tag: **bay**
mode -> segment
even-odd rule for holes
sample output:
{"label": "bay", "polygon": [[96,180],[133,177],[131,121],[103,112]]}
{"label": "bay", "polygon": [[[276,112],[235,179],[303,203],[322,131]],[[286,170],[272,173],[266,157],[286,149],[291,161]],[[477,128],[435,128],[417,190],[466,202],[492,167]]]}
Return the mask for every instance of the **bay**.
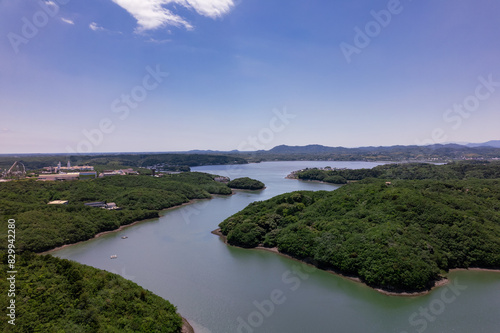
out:
{"label": "bay", "polygon": [[[359,283],[316,269],[293,260],[267,251],[242,249],[228,246],[218,237],[210,233],[221,221],[255,201],[265,200],[279,194],[297,190],[334,190],[339,186],[285,179],[289,172],[307,167],[370,168],[383,163],[372,162],[294,161],[290,162],[271,162],[234,166],[206,166],[193,168],[193,170],[237,178],[249,176],[266,183],[266,189],[259,191],[238,191],[233,196],[219,196],[163,212],[159,219],[149,220],[101,237],[51,252],[56,256],[73,260],[122,275],[175,304],[180,313],[189,320],[197,332],[298,332],[496,332],[500,332],[500,272],[457,271],[449,274],[450,284],[434,290],[426,295],[414,297],[387,296]],[[112,261],[109,255],[118,255]]]}

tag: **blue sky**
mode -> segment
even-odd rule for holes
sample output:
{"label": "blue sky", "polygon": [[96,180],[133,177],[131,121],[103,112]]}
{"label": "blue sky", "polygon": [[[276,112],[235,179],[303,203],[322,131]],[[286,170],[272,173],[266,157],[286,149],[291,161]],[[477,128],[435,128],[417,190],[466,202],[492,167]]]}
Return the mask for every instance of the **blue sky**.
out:
{"label": "blue sky", "polygon": [[196,149],[268,149],[281,144],[297,145],[320,144],[331,146],[406,145],[451,142],[482,142],[499,138],[500,108],[500,2],[492,0],[425,1],[229,0],[88,0],[17,1],[0,0],[0,153],[39,153],[173,151]]}

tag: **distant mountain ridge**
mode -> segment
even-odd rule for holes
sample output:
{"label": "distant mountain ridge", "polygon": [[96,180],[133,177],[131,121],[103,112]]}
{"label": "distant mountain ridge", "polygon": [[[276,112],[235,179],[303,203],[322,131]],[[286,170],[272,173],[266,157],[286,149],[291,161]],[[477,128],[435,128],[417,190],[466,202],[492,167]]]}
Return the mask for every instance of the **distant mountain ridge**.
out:
{"label": "distant mountain ridge", "polygon": [[[269,153],[284,154],[311,154],[334,153],[344,153],[356,151],[365,153],[374,152],[390,152],[414,150],[436,150],[440,149],[444,150],[455,149],[465,149],[479,147],[484,147],[480,145],[472,147],[457,144],[453,144],[437,144],[425,146],[410,145],[408,146],[401,145],[387,146],[372,146],[352,148],[340,147],[331,147],[320,145],[293,146],[283,145],[276,146],[268,151]],[[488,146],[491,147],[496,148],[498,147]]]}
{"label": "distant mountain ridge", "polygon": [[432,161],[446,162],[452,160],[500,160],[500,140],[493,140],[483,143],[458,143],[435,144],[426,146],[408,145],[381,146],[377,147],[373,146],[352,148],[340,147],[332,147],[316,144],[298,146],[280,145],[268,150],[244,151],[193,150],[184,152],[156,153],[110,153],[76,154],[70,156],[61,154],[30,154],[0,155],[0,171],[7,170],[17,161],[22,162],[27,169],[33,170],[40,169],[46,166],[55,165],[62,160],[70,160],[73,165],[98,165],[103,166],[108,164],[139,168],[145,168],[155,166],[169,167],[176,166],[189,166],[238,164],[255,163],[266,161],[288,161],[307,160],[330,161]]}
{"label": "distant mountain ridge", "polygon": [[465,145],[468,147],[489,147],[500,148],[500,140],[490,140],[490,141],[483,143],[469,143]]}
{"label": "distant mountain ridge", "polygon": [[[468,160],[489,160],[500,159],[500,149],[491,145],[487,146],[480,144],[476,147],[471,147],[464,145],[450,143],[448,144],[436,144],[425,146],[410,145],[408,146],[399,145],[374,147],[375,146],[353,148],[339,147],[331,147],[315,144],[303,146],[297,146],[279,145],[267,151],[247,152],[239,152],[239,155],[250,160],[302,160],[306,159],[313,160],[327,160],[350,161],[360,160],[383,161],[425,161]],[[248,157],[244,153],[250,154]]]}
{"label": "distant mountain ridge", "polygon": [[[261,150],[253,151],[258,153],[285,154],[337,154],[357,152],[363,153],[378,152],[400,152],[412,150],[414,151],[435,150],[467,150],[470,148],[477,148],[481,147],[490,148],[500,148],[500,140],[493,140],[483,143],[451,143],[427,145],[428,146],[408,145],[378,146],[373,146],[353,147],[351,148],[339,146],[334,147],[317,144],[312,144],[300,146],[283,145],[279,145],[267,150]],[[178,152],[176,153],[207,154],[224,154],[247,153],[250,151],[243,151],[233,150],[229,151],[211,150],[191,150],[186,152]]]}

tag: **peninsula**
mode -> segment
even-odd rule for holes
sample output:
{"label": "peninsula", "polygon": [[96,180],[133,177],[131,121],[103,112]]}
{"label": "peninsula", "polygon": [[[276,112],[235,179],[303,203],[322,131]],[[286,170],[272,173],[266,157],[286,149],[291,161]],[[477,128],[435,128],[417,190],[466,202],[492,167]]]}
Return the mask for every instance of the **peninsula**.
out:
{"label": "peninsula", "polygon": [[[330,270],[361,279],[366,285],[393,293],[422,292],[431,288],[452,268],[473,268],[500,269],[500,215],[499,211],[500,181],[497,177],[500,166],[497,162],[447,165],[413,165],[410,170],[407,165],[384,166],[393,171],[393,178],[360,178],[356,183],[352,183],[330,192],[325,191],[313,192],[303,191],[283,194],[266,201],[253,203],[240,212],[228,218],[219,225],[229,244],[249,248],[260,246],[271,248],[277,247],[280,252]],[[449,177],[437,181],[432,175],[449,173]],[[461,168],[467,172],[457,172],[453,177],[450,170]],[[428,179],[414,179],[417,174],[421,176],[427,173]]]}

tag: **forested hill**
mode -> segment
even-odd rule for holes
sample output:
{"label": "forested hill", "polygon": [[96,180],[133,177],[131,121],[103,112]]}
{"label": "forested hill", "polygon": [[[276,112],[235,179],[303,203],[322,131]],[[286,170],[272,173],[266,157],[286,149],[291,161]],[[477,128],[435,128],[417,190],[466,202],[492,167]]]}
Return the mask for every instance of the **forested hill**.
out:
{"label": "forested hill", "polygon": [[476,161],[462,161],[449,163],[445,165],[439,165],[420,163],[390,164],[382,165],[369,169],[319,169],[315,168],[296,171],[291,175],[295,178],[303,180],[312,180],[321,181],[338,184],[344,184],[350,181],[358,181],[367,178],[376,178],[389,180],[400,179],[414,180],[421,179],[450,180],[471,179],[471,178],[484,179],[500,179],[500,162]]}
{"label": "forested hill", "polygon": [[348,275],[356,276],[369,285],[391,291],[419,291],[429,289],[442,274],[450,269],[474,267],[500,269],[500,179],[438,180],[393,180],[387,185],[386,180],[373,178],[346,185],[332,192],[297,192],[284,194],[263,202],[256,202],[221,223],[221,230],[230,244],[245,247],[254,247],[261,244],[267,247],[278,247],[279,251],[301,259],[315,262],[319,267],[332,269]]}

